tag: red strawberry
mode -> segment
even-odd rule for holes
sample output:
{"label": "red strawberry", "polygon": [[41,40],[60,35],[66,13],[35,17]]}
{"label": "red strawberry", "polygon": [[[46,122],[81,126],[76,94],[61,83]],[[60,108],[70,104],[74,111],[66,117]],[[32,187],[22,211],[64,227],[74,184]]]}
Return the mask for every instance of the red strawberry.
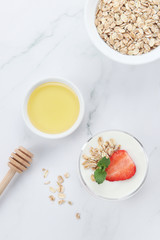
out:
{"label": "red strawberry", "polygon": [[116,181],[125,180],[130,178],[135,175],[136,170],[136,166],[131,158],[128,153],[124,150],[119,150],[115,152],[114,152],[110,158],[110,164],[106,170],[107,173],[106,180],[112,181]]}

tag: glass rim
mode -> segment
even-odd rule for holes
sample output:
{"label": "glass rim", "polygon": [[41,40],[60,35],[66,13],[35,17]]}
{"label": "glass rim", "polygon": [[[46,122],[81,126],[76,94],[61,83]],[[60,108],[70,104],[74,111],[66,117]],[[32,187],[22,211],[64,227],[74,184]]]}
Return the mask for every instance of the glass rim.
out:
{"label": "glass rim", "polygon": [[[114,129],[110,129],[112,130],[106,130],[99,132],[88,139],[81,148],[80,154],[78,162],[78,167],[79,177],[82,184],[83,185],[84,185],[86,190],[94,197],[98,199],[105,200],[115,201],[119,200],[119,201],[128,199],[136,194],[142,187],[145,181],[148,174],[149,164],[149,159],[146,151],[142,143],[135,137],[131,134],[126,131]],[[134,191],[127,195],[123,197],[111,198],[101,196],[93,192],[88,186],[84,180],[81,173],[80,167],[81,161],[81,157],[84,149],[89,142],[95,137],[105,132],[113,132],[111,131],[121,132],[126,134],[135,139],[140,145],[143,150],[143,151],[145,155],[147,166],[146,170],[145,175],[142,182],[140,184],[137,189],[134,190]]]}

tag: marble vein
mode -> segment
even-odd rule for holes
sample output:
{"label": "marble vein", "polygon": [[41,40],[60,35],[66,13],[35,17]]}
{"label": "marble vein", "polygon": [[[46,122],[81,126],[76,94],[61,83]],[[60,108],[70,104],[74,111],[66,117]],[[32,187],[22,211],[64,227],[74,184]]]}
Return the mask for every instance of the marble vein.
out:
{"label": "marble vein", "polygon": [[[97,88],[96,90],[97,85],[99,85],[103,74],[102,73],[102,62],[101,64],[101,68],[100,75],[97,81],[92,89],[90,93],[90,101],[91,105],[93,105],[90,110],[88,114],[87,127],[87,132],[89,136],[92,136],[93,135],[91,129],[93,118],[97,110],[97,108],[99,104],[99,102],[97,98],[96,99],[96,94]],[[93,103],[94,101],[95,103],[95,104]]]}
{"label": "marble vein", "polygon": [[43,40],[47,38],[46,37],[43,33],[39,35],[26,49],[16,55],[13,56],[0,66],[0,70],[2,70],[8,65],[18,58],[21,57],[26,54],[36,46]]}
{"label": "marble vein", "polygon": [[[43,63],[53,52],[60,44],[61,46],[61,43],[65,41],[68,36],[72,34],[75,29],[74,27],[74,29],[65,35],[59,40],[58,41],[53,47],[53,48],[50,49],[44,56],[40,61],[36,67],[35,70],[39,68]],[[81,10],[76,13],[72,15],[64,14],[63,16],[71,17],[75,17],[81,13],[82,13],[82,10]]]}
{"label": "marble vein", "polygon": [[100,73],[98,78],[91,90],[90,93],[90,99],[89,97],[90,107],[89,105],[90,109],[88,115],[87,123],[86,125],[87,129],[87,133],[89,136],[93,136],[92,130],[92,126],[94,119],[94,118],[96,114],[102,99],[104,97],[107,102],[108,94],[109,93],[103,93],[104,90],[106,85],[108,86],[110,82],[111,76],[113,72],[112,71],[112,65],[110,70],[109,68],[108,76],[106,77],[105,78],[104,71],[104,67],[103,62],[104,61],[100,60],[100,69],[99,71]]}
{"label": "marble vein", "polygon": [[[32,49],[45,40],[49,38],[55,37],[54,32],[60,21],[65,17],[69,18],[73,18],[77,16],[78,15],[82,12],[82,9],[81,9],[73,14],[71,14],[65,13],[56,18],[55,20],[50,23],[51,27],[51,32],[50,34],[46,34],[46,33],[48,29],[37,36],[37,38],[25,49],[19,53],[13,56],[12,56],[5,62],[0,66],[0,70],[2,70],[7,66],[12,63],[12,62],[18,58],[19,58],[29,53]],[[56,46],[58,46],[57,43],[55,47],[51,49],[51,51],[55,49]],[[47,53],[46,56],[48,56]]]}

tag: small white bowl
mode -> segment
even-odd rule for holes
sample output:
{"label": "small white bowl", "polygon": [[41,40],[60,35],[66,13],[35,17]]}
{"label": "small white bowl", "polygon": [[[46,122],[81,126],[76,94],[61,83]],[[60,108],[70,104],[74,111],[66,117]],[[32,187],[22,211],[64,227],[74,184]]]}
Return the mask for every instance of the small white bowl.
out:
{"label": "small white bowl", "polygon": [[[82,121],[84,114],[85,107],[83,98],[81,93],[79,89],[71,82],[62,78],[56,77],[52,78],[50,78],[38,81],[31,86],[26,93],[23,104],[22,109],[23,114],[23,118],[28,128],[34,133],[44,138],[53,139],[58,139],[63,138],[69,135],[75,131],[79,126]],[[50,134],[42,132],[35,127],[34,127],[29,118],[27,111],[27,107],[29,98],[34,89],[35,89],[40,85],[48,82],[58,82],[63,83],[68,86],[75,92],[78,97],[80,105],[80,110],[78,118],[72,127],[66,131],[58,134]]]}
{"label": "small white bowl", "polygon": [[85,8],[85,22],[88,33],[91,40],[96,47],[106,56],[116,61],[124,64],[137,65],[148,63],[160,58],[160,47],[155,48],[155,49],[148,53],[140,55],[135,56],[125,55],[122,54],[108,46],[99,35],[96,28],[95,23],[95,17],[97,5],[99,1],[100,0],[87,0]]}

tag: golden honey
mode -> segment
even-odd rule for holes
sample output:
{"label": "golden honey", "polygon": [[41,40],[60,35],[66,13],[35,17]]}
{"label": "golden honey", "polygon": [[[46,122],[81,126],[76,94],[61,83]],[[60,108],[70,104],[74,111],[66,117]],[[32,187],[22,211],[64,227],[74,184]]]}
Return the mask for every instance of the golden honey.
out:
{"label": "golden honey", "polygon": [[32,124],[38,129],[42,132],[50,134],[56,134],[61,133],[66,131],[72,127],[76,121],[79,115],[80,109],[80,105],[78,97],[74,91],[69,87],[63,83],[55,82],[49,82],[40,85],[32,92],[29,98],[28,103],[27,109],[29,118]]}

